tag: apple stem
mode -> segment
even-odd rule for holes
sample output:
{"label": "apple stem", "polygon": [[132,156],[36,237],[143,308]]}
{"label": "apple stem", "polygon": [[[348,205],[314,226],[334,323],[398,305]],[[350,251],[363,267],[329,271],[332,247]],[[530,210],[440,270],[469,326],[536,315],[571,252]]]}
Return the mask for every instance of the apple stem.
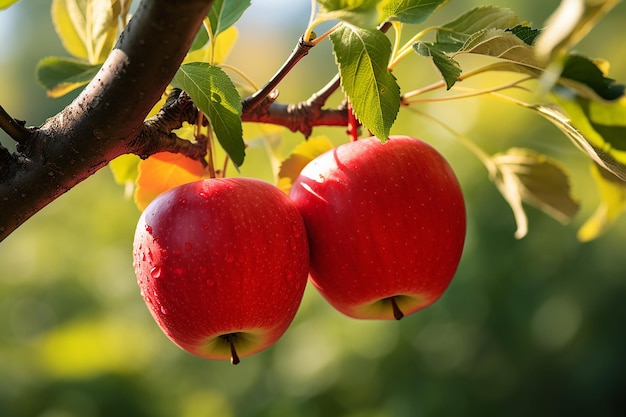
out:
{"label": "apple stem", "polygon": [[227,334],[223,336],[221,336],[229,342],[231,357],[231,364],[236,365],[240,363],[240,359],[236,351],[234,340],[237,336],[236,334]]}
{"label": "apple stem", "polygon": [[395,297],[390,297],[389,300],[390,300],[393,312],[393,315],[396,320],[401,320],[404,316],[404,314],[399,307],[396,301]]}
{"label": "apple stem", "polygon": [[355,116],[350,100],[347,104],[348,124],[348,131],[351,141],[357,141],[359,133],[359,122]]}

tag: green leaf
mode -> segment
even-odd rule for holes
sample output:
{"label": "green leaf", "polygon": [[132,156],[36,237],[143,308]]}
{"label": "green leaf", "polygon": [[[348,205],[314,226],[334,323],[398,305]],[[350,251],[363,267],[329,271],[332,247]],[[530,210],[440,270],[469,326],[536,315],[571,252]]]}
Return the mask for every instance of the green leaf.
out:
{"label": "green leaf", "polygon": [[[602,128],[603,124],[598,122],[592,123],[588,116],[590,109],[603,104],[581,100],[574,100],[558,96],[553,97],[559,107],[539,105],[530,107],[558,127],[579,149],[590,157],[595,162],[621,179],[626,181],[626,144],[623,136],[619,134],[620,129],[614,130],[607,127],[604,137],[597,129]],[[623,112],[626,103],[622,101],[612,104],[606,104],[605,111],[618,115]]]}
{"label": "green leaf", "polygon": [[116,183],[125,186],[125,195],[128,199],[134,194],[135,186],[138,176],[138,167],[141,160],[139,156],[132,154],[124,154],[110,161],[108,165]]}
{"label": "green leaf", "polygon": [[278,175],[278,179],[277,186],[288,195],[293,184],[296,180],[303,168],[316,157],[333,148],[332,142],[325,136],[316,136],[308,139],[300,143],[281,163]]}
{"label": "green leaf", "polygon": [[176,74],[172,82],[174,86],[182,89],[187,92],[195,104],[208,118],[219,142],[237,168],[243,164],[245,156],[245,145],[243,139],[241,115],[242,113],[241,98],[234,84],[221,68],[205,63],[195,62],[182,65]]}
{"label": "green leaf", "polygon": [[532,150],[519,148],[512,148],[503,153],[493,155],[492,160],[498,171],[495,179],[496,185],[513,209],[518,227],[516,234],[517,239],[525,236],[527,229],[527,219],[521,203],[524,202],[538,208],[561,223],[568,223],[575,216],[579,209],[579,204],[571,195],[571,189],[568,175],[560,164],[553,160]]}
{"label": "green leaf", "polygon": [[18,2],[20,0],[0,0],[0,9],[5,9]]}
{"label": "green leaf", "polygon": [[342,88],[350,101],[356,116],[366,128],[382,141],[386,140],[400,108],[400,90],[393,75],[388,71],[387,67],[391,53],[391,45],[387,37],[381,31],[364,29],[348,25],[344,25],[330,35],[340,75]]}
{"label": "green leaf", "polygon": [[202,25],[199,29],[190,47],[190,51],[195,51],[200,49],[206,46],[209,41],[209,36],[206,29],[204,25]]}
{"label": "green leaf", "polygon": [[419,55],[432,58],[435,65],[441,74],[446,84],[447,89],[450,89],[456,82],[462,71],[460,66],[457,61],[435,48],[432,44],[428,43],[418,42],[413,45],[413,48]]}
{"label": "green leaf", "polygon": [[109,162],[109,167],[114,177],[115,182],[121,185],[129,183],[133,183],[136,181],[138,174],[138,166],[141,159],[139,156],[132,154],[125,154],[116,158]]}
{"label": "green leaf", "polygon": [[382,21],[397,21],[409,24],[418,24],[425,21],[443,5],[449,1],[447,0],[388,0],[383,3],[381,18]]}
{"label": "green leaf", "polygon": [[581,55],[573,54],[566,56],[563,65],[563,69],[561,73],[561,79],[559,83],[568,87],[575,91],[578,95],[589,99],[608,100],[615,100],[623,96],[625,91],[624,85],[618,84],[613,79],[607,78],[593,61]]}
{"label": "green leaf", "polygon": [[452,21],[444,25],[437,31],[436,38],[436,43],[441,44],[447,44],[456,47],[457,50],[461,48],[466,41],[475,33],[487,29],[508,29],[516,26],[520,23],[518,17],[512,10],[495,6],[480,6],[469,11]]}
{"label": "green leaf", "polygon": [[585,0],[568,0],[561,3],[546,23],[546,29],[542,31],[535,44],[538,60],[545,65],[562,56],[583,38],[599,19],[603,16],[617,4],[620,0],[597,0],[593,1]]}
{"label": "green leaf", "polygon": [[36,70],[37,79],[40,83],[47,91],[48,96],[56,98],[68,93],[88,83],[97,73],[101,65],[92,65],[82,60],[78,60],[69,58],[48,57],[41,60],[38,64]]}
{"label": "green leaf", "polygon": [[600,195],[601,203],[597,209],[578,231],[578,240],[585,242],[595,239],[610,229],[615,222],[626,210],[626,183],[596,164],[592,164],[592,176],[596,183]]}
{"label": "green leaf", "polygon": [[379,21],[378,11],[377,7],[380,0],[317,0],[321,10],[318,14],[318,18],[329,20],[338,19],[362,28],[375,28]]}
{"label": "green leaf", "polygon": [[514,65],[508,67],[508,71],[514,66],[517,71],[539,76],[542,70],[535,61],[534,51],[530,46],[517,36],[511,32],[500,29],[487,29],[475,33],[468,38],[459,53],[467,53],[484,55],[493,57],[508,61]]}
{"label": "green leaf", "polygon": [[86,59],[91,64],[103,63],[113,47],[117,38],[118,24],[118,19],[122,10],[119,3],[112,0],[52,0],[52,20],[56,31],[61,40],[64,47],[68,52],[78,58]]}
{"label": "green leaf", "polygon": [[214,37],[227,29],[239,20],[245,11],[251,4],[251,0],[215,0],[208,14],[211,30]]}

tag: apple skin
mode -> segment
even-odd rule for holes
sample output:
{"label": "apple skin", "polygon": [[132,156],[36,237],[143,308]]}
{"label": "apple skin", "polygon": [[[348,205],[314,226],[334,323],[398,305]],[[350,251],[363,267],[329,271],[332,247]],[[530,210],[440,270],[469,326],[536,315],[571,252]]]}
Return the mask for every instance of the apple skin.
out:
{"label": "apple skin", "polygon": [[307,281],[309,262],[309,251],[305,227],[298,210],[288,196],[271,184],[251,178],[222,178],[198,181],[180,186],[163,193],[148,206],[139,219],[134,240],[134,266],[141,293],[152,315],[162,330],[176,345],[195,355],[210,359],[230,359],[236,364],[241,357],[256,353],[270,346],[279,339],[291,323],[300,304]]}
{"label": "apple skin", "polygon": [[465,204],[459,183],[449,164],[435,149],[423,141],[408,136],[392,136],[384,144],[374,137],[346,143],[317,157],[305,167],[291,189],[290,195],[303,216],[307,230],[311,254],[310,280],[331,305],[347,316],[363,319],[399,319],[430,305],[442,295],[453,278],[461,258],[466,230]]}

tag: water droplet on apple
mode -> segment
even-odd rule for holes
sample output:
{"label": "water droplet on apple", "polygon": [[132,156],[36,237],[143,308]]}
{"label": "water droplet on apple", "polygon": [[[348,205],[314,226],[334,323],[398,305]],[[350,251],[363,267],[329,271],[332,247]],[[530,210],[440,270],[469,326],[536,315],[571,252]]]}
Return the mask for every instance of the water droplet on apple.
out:
{"label": "water droplet on apple", "polygon": [[233,263],[235,259],[235,258],[234,254],[230,253],[226,255],[225,260],[228,263]]}
{"label": "water droplet on apple", "polygon": [[180,267],[176,267],[174,271],[176,275],[180,275],[179,276],[183,275],[185,271],[184,268]]}
{"label": "water droplet on apple", "polygon": [[161,304],[160,309],[161,313],[165,315],[169,314],[168,313],[168,310],[162,305]]}
{"label": "water droplet on apple", "polygon": [[301,236],[301,232],[299,228],[294,226],[293,229],[293,236],[297,238]]}
{"label": "water droplet on apple", "polygon": [[141,259],[142,261],[146,261],[146,254],[144,251],[141,256]]}
{"label": "water droplet on apple", "polygon": [[215,280],[211,279],[209,279],[206,281],[208,286],[211,287],[215,286],[216,283]]}
{"label": "water droplet on apple", "polygon": [[180,198],[179,201],[180,204],[186,204],[187,202],[186,198]]}
{"label": "water droplet on apple", "polygon": [[295,274],[291,271],[287,271],[286,274],[286,278],[288,282],[289,282],[293,281],[294,275]]}
{"label": "water droplet on apple", "polygon": [[192,244],[189,242],[187,242],[184,244],[185,250],[190,251],[192,248]]}
{"label": "water droplet on apple", "polygon": [[206,199],[209,199],[209,195],[204,192],[200,192],[199,195],[200,196]]}
{"label": "water droplet on apple", "polygon": [[147,225],[145,225],[145,229],[148,234],[152,235],[153,230],[151,226]]}
{"label": "water droplet on apple", "polygon": [[150,275],[154,278],[160,278],[161,276],[161,271],[162,273],[161,267],[157,266],[154,266],[150,271]]}

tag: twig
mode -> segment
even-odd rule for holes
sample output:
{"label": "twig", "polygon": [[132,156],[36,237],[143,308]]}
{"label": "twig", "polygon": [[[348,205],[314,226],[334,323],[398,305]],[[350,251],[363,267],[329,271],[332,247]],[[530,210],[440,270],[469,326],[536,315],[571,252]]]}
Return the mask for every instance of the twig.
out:
{"label": "twig", "polygon": [[347,111],[345,105],[335,109],[325,109],[307,102],[301,102],[296,104],[288,104],[272,103],[267,106],[259,106],[254,111],[246,113],[241,117],[244,122],[253,122],[274,124],[286,127],[294,132],[301,132],[307,138],[311,135],[313,126],[347,126]]}
{"label": "twig", "polygon": [[191,99],[187,94],[179,89],[174,89],[168,97],[164,105],[156,115],[146,120],[143,128],[132,144],[133,153],[145,158],[157,152],[165,152],[180,153],[190,158],[206,163],[205,156],[207,151],[206,143],[195,143],[177,136],[172,131],[181,127],[185,121],[191,124],[197,123],[198,111]]}
{"label": "twig", "polygon": [[24,122],[17,121],[17,120],[10,116],[2,106],[0,106],[0,128],[6,132],[12,139],[19,143],[23,142],[28,136],[30,133],[28,129],[24,126]]}
{"label": "twig", "polygon": [[334,78],[329,81],[322,89],[312,95],[307,101],[313,105],[323,106],[333,93],[339,88],[340,84],[340,77],[338,73]]}
{"label": "twig", "polygon": [[247,113],[263,102],[274,90],[276,87],[302,58],[308,54],[313,45],[306,41],[301,37],[288,59],[272,78],[268,82],[264,87],[242,101],[243,113]]}
{"label": "twig", "polygon": [[[305,41],[303,34],[291,55],[281,68],[263,88],[242,101],[242,121],[249,122],[269,123],[284,126],[295,132],[301,131],[307,139],[311,135],[313,126],[348,126],[348,116],[347,107],[343,105],[336,109],[322,109],[329,97],[340,87],[340,77],[338,73],[326,85],[307,100],[299,103],[286,105],[275,102],[279,93],[274,89],[280,82],[309,51],[316,43]],[[378,29],[383,33],[387,32],[392,26],[391,22],[386,22]]]}

